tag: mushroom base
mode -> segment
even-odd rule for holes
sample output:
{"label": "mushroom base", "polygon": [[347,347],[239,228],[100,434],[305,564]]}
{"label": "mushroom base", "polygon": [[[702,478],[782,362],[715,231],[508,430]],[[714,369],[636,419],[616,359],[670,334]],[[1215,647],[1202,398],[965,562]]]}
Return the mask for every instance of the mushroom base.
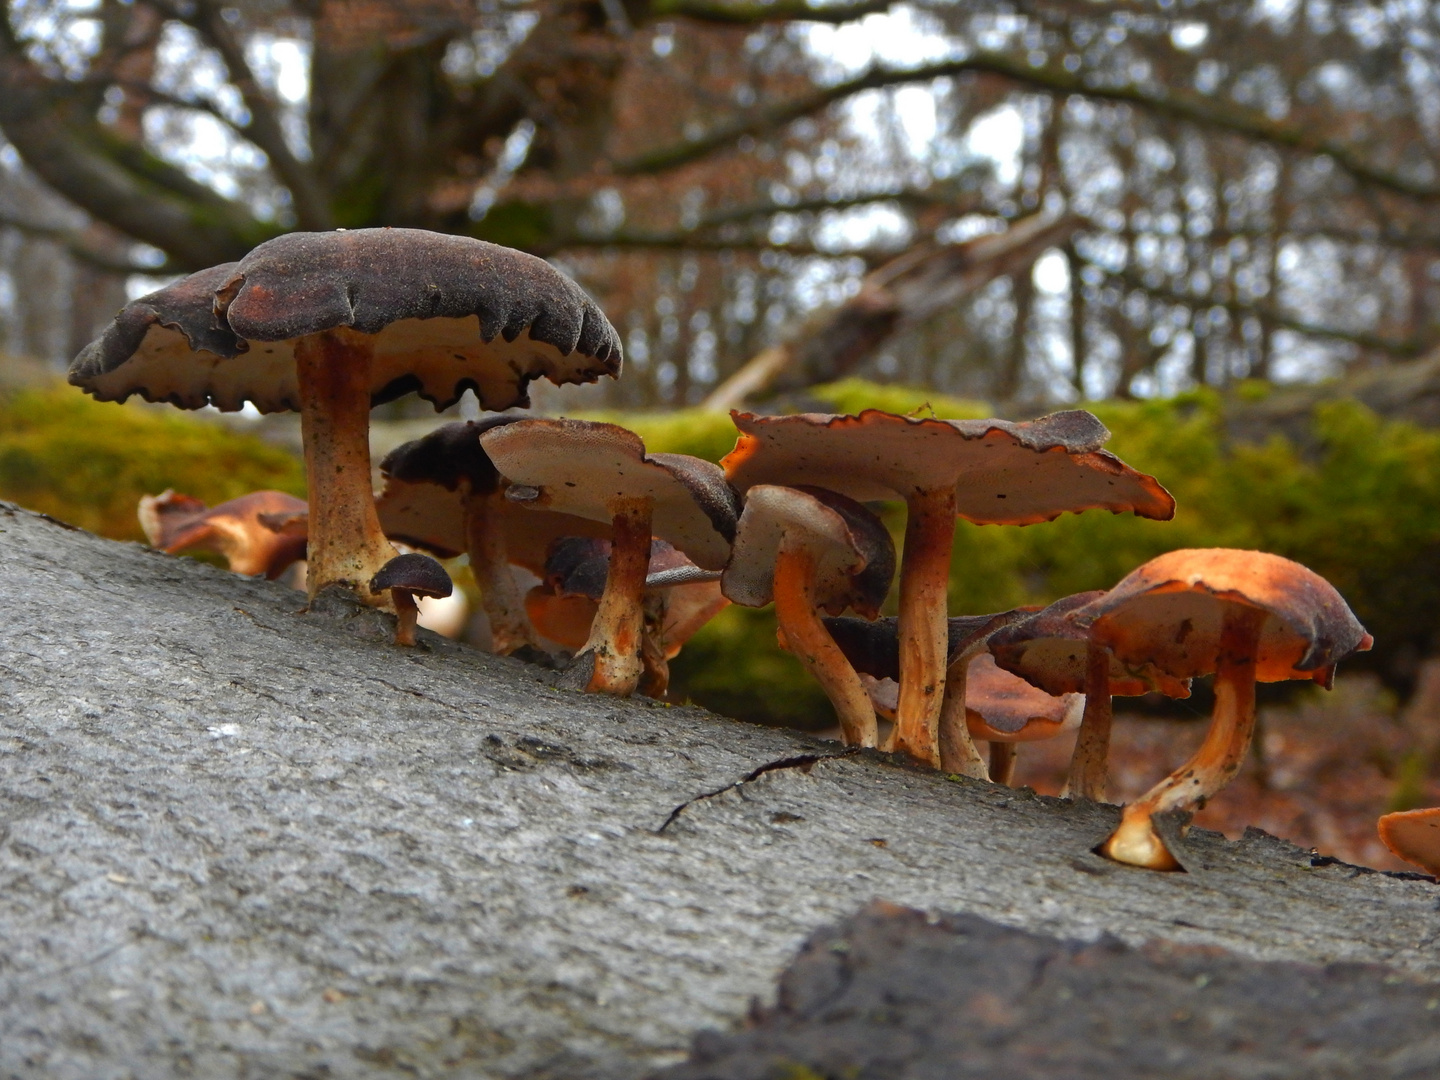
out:
{"label": "mushroom base", "polygon": [[311,599],[328,584],[339,584],[357,593],[365,604],[387,607],[384,595],[371,592],[368,583],[396,553],[381,529],[374,502],[368,435],[372,349],[368,338],[343,327],[303,337],[294,345],[309,496],[307,589]]}
{"label": "mushroom base", "polygon": [[989,743],[989,779],[996,784],[1010,786],[1014,777],[1018,749],[1014,743],[995,741]]}
{"label": "mushroom base", "polygon": [[510,566],[503,528],[494,512],[495,500],[503,499],[503,494],[491,495],[467,494],[465,502],[465,519],[467,546],[472,574],[481,594],[481,603],[490,625],[491,651],[498,655],[507,655],[526,645],[538,648],[538,641]]}
{"label": "mushroom base", "polygon": [[649,499],[618,499],[612,506],[612,549],[606,583],[584,652],[594,656],[594,670],[587,687],[587,691],[623,696],[633,695],[643,671],[643,665],[639,655],[644,622],[643,596],[651,539],[651,504]]}
{"label": "mushroom base", "polygon": [[394,640],[394,645],[409,647],[416,645],[416,632],[418,617],[418,606],[412,594],[396,589],[393,598],[397,619]]}
{"label": "mushroom base", "polygon": [[1215,703],[1211,726],[1203,743],[1190,760],[1125,809],[1120,825],[1099,849],[1100,853],[1118,862],[1151,869],[1172,871],[1183,869],[1154,828],[1152,818],[1163,811],[1197,809],[1230,781],[1243,763],[1253,735],[1255,718],[1255,671],[1260,631],[1267,615],[1265,611],[1234,603],[1227,605],[1221,632],[1214,684]]}
{"label": "mushroom base", "polygon": [[[968,650],[950,665],[947,675],[939,729],[939,743],[940,765],[943,771],[976,779],[995,779],[994,770],[982,757],[969,730],[965,700],[966,696],[968,667],[977,654],[975,650]],[[991,758],[993,762],[998,743],[991,743]]]}
{"label": "mushroom base", "polygon": [[873,705],[858,675],[826,628],[818,613],[813,593],[813,583],[816,569],[815,556],[808,548],[787,536],[781,543],[774,571],[773,592],[778,624],[786,647],[821,685],[835,709],[845,744],[873,748],[877,742],[877,723]]}

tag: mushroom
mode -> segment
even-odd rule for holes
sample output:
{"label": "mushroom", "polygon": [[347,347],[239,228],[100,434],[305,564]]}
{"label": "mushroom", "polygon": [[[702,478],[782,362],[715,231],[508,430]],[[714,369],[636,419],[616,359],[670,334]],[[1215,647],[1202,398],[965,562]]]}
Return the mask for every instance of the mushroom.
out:
{"label": "mushroom", "polygon": [[388,228],[285,235],[261,244],[239,262],[209,268],[129,304],[71,364],[69,380],[101,400],[123,401],[132,394],[194,410],[208,405],[235,411],[249,401],[262,412],[300,411],[311,505],[308,585],[311,596],[330,583],[351,586],[369,603],[382,602],[367,590],[370,579],[394,553],[381,530],[374,508],[367,432],[370,407],[413,390],[443,410],[472,388],[486,409],[527,404],[526,386],[541,375],[556,383],[587,382],[620,372],[619,337],[593,302],[571,280],[533,256],[469,238],[411,229]]}
{"label": "mushroom", "polygon": [[1078,727],[1085,704],[1084,694],[1068,693],[1057,696],[1044,692],[1025,680],[998,667],[990,653],[981,652],[970,661],[965,686],[965,705],[968,729],[972,739],[988,742],[990,746],[989,779],[996,784],[1009,785],[1013,778],[1017,743],[1052,738]]}
{"label": "mushroom", "polygon": [[1103,589],[1071,595],[994,633],[987,646],[1000,668],[1022,678],[1050,696],[1081,692],[1085,693],[1085,710],[1063,793],[1100,802],[1106,798],[1107,765],[1112,717],[1112,696],[1137,696],[1156,691],[1176,699],[1190,696],[1189,680],[1177,679],[1149,664],[1127,667],[1072,617],[1074,612],[1104,595]]}
{"label": "mushroom", "polygon": [[759,608],[774,600],[782,642],[821,684],[835,709],[846,744],[875,747],[877,728],[874,709],[854,669],[821,622],[818,608],[837,616],[850,607],[867,619],[876,619],[895,573],[894,543],[878,518],[855,501],[822,488],[760,485],[750,488],[739,524],[733,553],[721,579],[721,591],[734,603]]}
{"label": "mushroom", "polygon": [[476,421],[449,423],[388,453],[379,466],[385,483],[376,504],[380,523],[388,538],[445,558],[467,551],[490,627],[492,651],[503,656],[525,645],[537,644],[510,564],[520,564],[540,575],[543,571],[545,554],[551,542],[561,536],[600,536],[608,532],[603,526],[572,515],[529,512],[503,498],[507,484],[481,446],[480,437],[485,431],[523,418],[508,413]]}
{"label": "mushroom", "polygon": [[1420,867],[1431,876],[1440,876],[1440,808],[1425,808],[1387,814],[1379,818],[1377,825],[1379,836],[1387,848],[1400,859]]}
{"label": "mushroom", "polygon": [[[1028,423],[918,419],[868,409],[856,416],[819,415],[767,416],[731,413],[741,435],[734,451],[721,462],[731,483],[743,494],[756,484],[817,484],[861,501],[902,498],[908,509],[900,586],[901,679],[894,747],[928,764],[940,764],[939,724],[946,676],[946,595],[956,515],[978,524],[1030,524],[1051,520],[1064,512],[1103,508],[1164,520],[1173,516],[1174,500],[1153,478],[1134,471],[1101,447],[1110,434],[1094,416],[1082,411],[1060,412]],[[984,763],[971,744],[958,749],[964,773],[984,778]],[[955,739],[970,743],[963,726],[956,726]]]}
{"label": "mushroom", "polygon": [[[948,772],[959,772],[977,779],[988,779],[990,769],[976,749],[968,731],[968,718],[964,709],[967,671],[973,658],[983,651],[990,636],[1001,628],[1033,612],[1034,608],[1025,607],[988,615],[952,617],[946,620],[946,697],[942,710],[941,753],[942,767]],[[897,714],[899,703],[880,705],[890,694],[890,687],[901,683],[900,620],[891,617],[868,622],[851,618],[827,618],[824,625],[855,670],[873,682],[865,685],[872,701],[884,713]],[[885,749],[895,750],[894,731]],[[965,731],[963,739],[957,736],[957,729]]]}
{"label": "mushroom", "polygon": [[481,436],[482,446],[511,485],[506,498],[525,506],[567,513],[610,524],[611,555],[604,593],[587,643],[576,659],[581,668],[594,665],[585,685],[589,691],[627,696],[635,691],[643,666],[639,655],[644,621],[643,598],[652,534],[670,542],[703,569],[720,570],[728,559],[738,514],[738,499],[715,464],[681,454],[647,454],[639,436],[617,425],[570,419],[526,419],[489,430]]}
{"label": "mushroom", "polygon": [[249,493],[210,508],[202,501],[169,489],[157,496],[141,496],[137,517],[151,545],[170,554],[196,549],[213,551],[225,556],[231,571],[248,576],[262,575],[271,580],[280,576],[291,564],[306,557],[307,531],[306,502],[281,491],[263,490]]}
{"label": "mushroom", "polygon": [[1188,549],[1171,552],[1144,564],[1072,617],[1129,668],[1147,664],[1179,680],[1214,673],[1215,708],[1207,737],[1190,760],[1125,809],[1121,823],[1099,850],[1116,861],[1159,870],[1182,869],[1151,823],[1155,814],[1199,808],[1230,780],[1245,759],[1255,724],[1255,683],[1303,679],[1331,687],[1337,661],[1371,647],[1372,641],[1333,586],[1308,568],[1275,554],[1229,549]]}
{"label": "mushroom", "polygon": [[[667,542],[653,538],[642,603],[644,615],[640,654],[643,671],[638,687],[643,695],[661,699],[669,688],[669,663],[693,635],[730,602],[720,594],[719,572],[701,570]],[[594,538],[566,537],[552,543],[541,583],[528,592],[525,606],[536,629],[545,637],[571,650],[584,649],[608,577],[611,543]]]}
{"label": "mushroom", "polygon": [[397,614],[397,619],[394,643],[399,646],[414,646],[418,613],[417,598],[441,598],[450,596],[453,590],[452,581],[442,565],[431,557],[420,552],[411,552],[395,556],[386,563],[368,584],[372,593],[390,592]]}

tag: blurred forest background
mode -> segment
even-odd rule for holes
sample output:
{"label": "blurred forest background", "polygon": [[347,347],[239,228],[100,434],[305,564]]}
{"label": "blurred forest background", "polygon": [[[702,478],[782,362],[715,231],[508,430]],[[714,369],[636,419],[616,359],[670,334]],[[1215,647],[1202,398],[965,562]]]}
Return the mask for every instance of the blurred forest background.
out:
{"label": "blurred forest background", "polygon": [[[1349,818],[1315,800],[1283,819],[1250,805],[1247,818],[1374,863],[1372,811],[1440,800],[1435,774],[1440,684],[1425,692],[1440,610],[1440,34],[1440,7],[1425,0],[833,0],[6,0],[0,27],[0,324],[0,494],[118,537],[135,538],[134,499],[171,485],[214,502],[262,485],[304,492],[283,425],[203,423],[162,408],[100,406],[46,384],[127,300],[287,230],[398,224],[469,234],[547,256],[599,299],[626,342],[625,377],[598,387],[536,394],[540,408],[616,412],[658,448],[719,456],[733,440],[726,405],[934,408],[942,415],[1032,415],[1069,402],[1089,401],[1117,434],[1112,448],[1171,487],[1182,507],[1173,525],[1086,516],[1022,530],[960,529],[951,611],[978,612],[1110,584],[1141,559],[1187,543],[1259,546],[1302,560],[1334,580],[1378,639],[1368,689],[1306,724],[1344,732],[1284,783],[1292,801],[1348,783]],[[676,671],[688,691],[725,712],[775,722],[816,723],[824,703],[776,648],[766,616],[730,611],[692,643]],[[426,404],[400,401],[376,415],[409,438],[436,422]],[[1256,765],[1259,791],[1275,791],[1281,767]]]}

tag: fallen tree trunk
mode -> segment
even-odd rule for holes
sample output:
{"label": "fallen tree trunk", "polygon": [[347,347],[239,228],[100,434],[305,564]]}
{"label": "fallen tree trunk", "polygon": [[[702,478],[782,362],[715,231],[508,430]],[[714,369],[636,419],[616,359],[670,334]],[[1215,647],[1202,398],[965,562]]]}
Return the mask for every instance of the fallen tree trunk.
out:
{"label": "fallen tree trunk", "polygon": [[1267,959],[1378,961],[1424,977],[1440,975],[1433,882],[1338,865],[1257,833],[1237,843],[1197,831],[1187,842],[1188,875],[1120,868],[1090,852],[1118,818],[1114,807],[1070,803],[912,769],[790,732],[759,728],[691,709],[603,699],[555,689],[552,674],[425,635],[417,650],[389,646],[387,617],[333,600],[306,614],[299,593],[75,531],[0,504],[0,755],[0,1075],[370,1076],[631,1077],[680,1058],[698,1028],[732,1026],[817,926],[846,916],[876,896],[920,908],[974,913],[1016,928],[1071,938],[1174,939]]}

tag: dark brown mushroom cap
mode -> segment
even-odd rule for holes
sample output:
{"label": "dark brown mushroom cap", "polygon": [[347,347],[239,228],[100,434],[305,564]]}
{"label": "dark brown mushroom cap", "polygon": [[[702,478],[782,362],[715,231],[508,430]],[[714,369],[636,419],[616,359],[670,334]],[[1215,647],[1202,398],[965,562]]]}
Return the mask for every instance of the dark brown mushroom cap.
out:
{"label": "dark brown mushroom cap", "polygon": [[[375,506],[383,530],[389,538],[446,559],[466,552],[469,542],[466,525],[467,501],[472,491],[478,495],[499,489],[498,473],[478,441],[481,433],[519,418],[507,416],[487,418],[478,422],[448,424],[429,435],[396,448],[380,465],[385,484]],[[529,510],[501,499],[490,499],[483,512],[496,518],[505,539],[509,561],[541,575],[549,545],[563,536],[609,537],[609,525],[568,514]]]}
{"label": "dark brown mushroom cap", "polygon": [[[585,596],[598,601],[603,594],[607,578],[612,545],[607,539],[566,535],[552,542],[546,555],[541,582],[558,596]],[[652,537],[647,575],[662,575],[682,568],[697,569],[684,554],[665,541]]]}
{"label": "dark brown mushroom cap", "polygon": [[[857,672],[879,679],[899,680],[898,618],[892,616],[870,621],[848,617],[824,618],[825,626]],[[989,615],[952,617],[947,620],[947,661],[952,662],[965,652],[975,647],[1001,628],[1032,613],[1034,608],[1024,607]]]}
{"label": "dark brown mushroom cap", "polygon": [[399,590],[418,596],[439,598],[451,595],[454,586],[443,566],[430,556],[416,552],[400,554],[388,561],[369,583],[370,591]]}
{"label": "dark brown mushroom cap", "polygon": [[195,498],[168,490],[157,496],[143,496],[139,501],[137,517],[151,545],[172,554],[193,550],[211,550],[225,555],[233,571],[243,574],[263,574],[272,579],[306,555],[308,527],[307,502],[281,491],[265,490],[251,492],[212,507]]}
{"label": "dark brown mushroom cap", "polygon": [[[1029,616],[1000,629],[989,638],[988,648],[1001,668],[1024,679],[1049,696],[1086,691],[1090,630],[1072,619],[1072,613],[1104,595],[1104,590],[1093,590],[1068,596]],[[1152,665],[1127,666],[1110,652],[1110,692],[1112,696],[1137,696],[1154,691],[1173,698],[1186,698],[1191,693],[1188,682],[1170,675]]]}
{"label": "dark brown mushroom cap", "polygon": [[[471,388],[488,409],[527,404],[527,383],[542,376],[556,383],[591,382],[621,370],[620,338],[596,305],[569,278],[534,256],[470,238],[399,228],[289,234],[261,244],[236,264],[209,269],[148,298],[148,309],[184,307],[185,317],[153,314],[133,304],[72,364],[70,380],[102,400],[122,400],[132,393],[194,409],[209,404],[231,411],[250,401],[263,413],[298,407],[293,347],[299,337],[343,326],[373,337],[372,401],[380,403],[414,391],[444,409]],[[203,325],[199,301],[208,288],[211,323],[220,328],[201,340],[194,331]]]}
{"label": "dark brown mushroom cap", "polygon": [[482,444],[503,475],[513,482],[507,496],[529,506],[571,514],[609,524],[617,500],[651,499],[653,532],[675,546],[704,569],[722,569],[728,560],[739,514],[738,500],[717,465],[685,455],[665,454],[647,455],[641,438],[618,425],[571,419],[524,419],[482,434]]}
{"label": "dark brown mushroom cap", "polygon": [[498,414],[475,421],[465,421],[444,424],[421,438],[407,442],[395,448],[382,459],[379,468],[384,479],[413,484],[423,483],[437,485],[451,492],[457,491],[464,480],[472,494],[492,494],[500,485],[502,478],[480,443],[480,435],[493,428],[525,418],[518,414]]}
{"label": "dark brown mushroom cap", "polygon": [[[122,400],[141,389],[128,383],[131,372],[119,372],[120,367],[133,358],[149,369],[207,367],[238,356],[246,346],[214,312],[214,292],[232,277],[237,263],[225,263],[198,272],[128,303],[98,337],[78,353],[69,368],[69,382],[104,400]],[[170,400],[158,390],[146,400]],[[178,399],[171,403],[190,408],[200,407]]]}
{"label": "dark brown mushroom cap", "polygon": [[799,537],[816,556],[813,593],[817,607],[837,616],[849,606],[867,618],[877,618],[894,576],[896,557],[892,538],[876,516],[856,501],[820,488],[759,485],[750,490],[739,522],[733,553],[721,579],[723,594],[735,603],[758,608],[771,602],[777,555],[786,536]]}
{"label": "dark brown mushroom cap", "polygon": [[1103,508],[1166,521],[1174,515],[1174,500],[1154,478],[1137,472],[1101,448],[1110,434],[1092,414],[1074,409],[1031,421],[918,419],[867,409],[856,416],[813,414],[771,416],[731,413],[741,435],[734,450],[721,462],[731,483],[743,494],[756,484],[816,485],[862,501],[904,498],[917,491],[955,488],[959,515],[975,523],[1026,525],[1051,520],[1064,512]]}
{"label": "dark brown mushroom cap", "polygon": [[1018,742],[1051,738],[1079,726],[1084,708],[1084,694],[1068,693],[1057,696],[1044,692],[1027,681],[1000,668],[989,653],[980,653],[971,662],[967,672],[966,689],[966,710],[967,728],[973,738],[987,741]]}
{"label": "dark brown mushroom cap", "polygon": [[1263,682],[1308,678],[1329,687],[1336,663],[1355,652],[1368,650],[1373,642],[1337,591],[1326,580],[1300,564],[1270,553],[1229,549],[1182,549],[1162,555],[1139,567],[1109,591],[1074,614],[1077,624],[1089,626],[1092,633],[1127,665],[1150,664],[1180,679],[1214,672],[1225,603],[1244,604],[1270,613],[1261,628],[1255,678]]}

